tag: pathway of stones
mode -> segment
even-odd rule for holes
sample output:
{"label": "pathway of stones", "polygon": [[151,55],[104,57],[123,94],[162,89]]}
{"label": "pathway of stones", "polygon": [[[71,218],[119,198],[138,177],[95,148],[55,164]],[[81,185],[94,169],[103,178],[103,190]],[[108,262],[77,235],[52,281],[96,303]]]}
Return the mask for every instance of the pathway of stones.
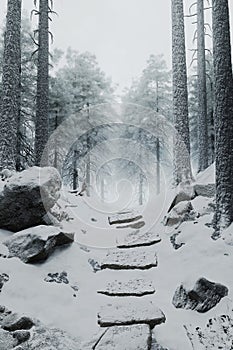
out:
{"label": "pathway of stones", "polygon": [[[155,292],[154,282],[140,276],[134,279],[132,277],[127,279],[109,281],[97,292],[107,296],[109,299],[101,308],[97,316],[98,323],[104,330],[101,336],[91,349],[95,350],[150,350],[152,342],[152,330],[155,326],[165,322],[166,318],[162,311],[158,308],[151,297]],[[136,230],[117,242],[117,248],[110,250],[100,264],[101,270],[109,269],[114,270],[124,270],[129,273],[132,270],[143,271],[157,267],[157,257],[155,251],[155,244],[161,241],[159,235],[153,232],[141,233],[140,230]],[[109,218],[109,225],[122,225],[118,228],[123,227],[128,223],[143,222],[143,217],[139,213],[129,212],[120,213]]]}

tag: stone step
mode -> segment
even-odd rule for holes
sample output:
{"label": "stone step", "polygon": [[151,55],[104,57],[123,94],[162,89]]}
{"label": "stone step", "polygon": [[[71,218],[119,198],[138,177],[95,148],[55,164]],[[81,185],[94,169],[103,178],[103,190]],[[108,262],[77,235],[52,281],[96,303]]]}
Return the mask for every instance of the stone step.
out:
{"label": "stone step", "polygon": [[108,328],[97,344],[94,348],[96,350],[149,350],[151,343],[151,331],[149,326],[145,324],[140,325],[124,326],[117,326]]}
{"label": "stone step", "polygon": [[159,234],[155,233],[152,231],[142,233],[138,230],[130,233],[125,237],[121,238],[118,238],[117,243],[117,247],[120,248],[127,248],[145,246],[149,246],[160,242],[161,240]]}
{"label": "stone step", "polygon": [[152,328],[157,325],[165,322],[166,318],[162,311],[155,305],[153,301],[150,301],[144,298],[136,301],[128,300],[129,298],[119,300],[115,301],[106,305],[101,308],[98,314],[98,324],[102,327],[106,327],[123,325],[144,324],[148,324]]}
{"label": "stone step", "polygon": [[157,266],[157,257],[154,249],[149,248],[137,247],[139,248],[121,249],[118,248],[108,252],[106,256],[100,264],[101,269],[139,269],[143,270],[152,268]]}
{"label": "stone step", "polygon": [[99,290],[98,289],[98,293],[103,294],[110,296],[138,296],[138,297],[146,295],[155,293],[155,289],[152,282],[144,279],[133,279],[131,280],[125,281],[121,281],[115,280],[111,282],[108,282],[104,288]]}
{"label": "stone step", "polygon": [[125,225],[116,226],[117,229],[127,229],[125,228],[129,229],[127,228],[135,229],[139,229],[143,227],[144,225],[145,227],[145,222],[143,221],[139,221],[135,222]]}
{"label": "stone step", "polygon": [[110,225],[117,224],[128,223],[136,221],[142,219],[142,215],[135,211],[127,211],[119,213],[109,216],[108,219]]}

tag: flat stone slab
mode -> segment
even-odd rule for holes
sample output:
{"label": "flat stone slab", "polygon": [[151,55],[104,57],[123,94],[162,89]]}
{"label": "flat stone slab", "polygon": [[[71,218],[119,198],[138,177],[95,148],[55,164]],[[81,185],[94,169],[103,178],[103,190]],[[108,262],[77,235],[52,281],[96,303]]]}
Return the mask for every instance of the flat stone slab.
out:
{"label": "flat stone slab", "polygon": [[116,224],[127,223],[128,223],[136,221],[142,219],[142,215],[135,211],[127,211],[119,213],[109,216],[108,219],[110,225]]}
{"label": "flat stone slab", "polygon": [[98,290],[98,293],[104,294],[110,296],[142,296],[155,293],[155,289],[152,282],[147,280],[141,279],[130,279],[132,280],[124,281],[117,281],[117,280],[110,282],[108,282],[106,286],[102,290]]}
{"label": "flat stone slab", "polygon": [[102,327],[107,327],[121,325],[147,324],[152,328],[157,325],[165,322],[166,318],[162,311],[151,301],[143,299],[136,301],[130,301],[126,299],[122,300],[103,306],[98,314],[98,324]]}
{"label": "flat stone slab", "polygon": [[128,234],[126,237],[122,238],[118,238],[117,247],[120,248],[127,248],[145,246],[149,246],[157,243],[161,241],[160,235],[151,231],[142,233],[138,230]]}
{"label": "flat stone slab", "polygon": [[141,227],[145,226],[145,222],[143,221],[136,221],[138,222],[134,222],[126,225],[116,226],[117,229],[126,229],[124,228],[138,229],[143,228]]}
{"label": "flat stone slab", "polygon": [[102,270],[107,268],[114,269],[149,269],[157,266],[157,257],[155,251],[151,249],[140,247],[136,248],[124,249],[116,249],[108,252],[106,256],[103,260],[100,265]]}
{"label": "flat stone slab", "polygon": [[109,328],[102,337],[99,342],[95,348],[97,350],[149,350],[151,342],[151,331],[149,326],[145,324],[140,325],[124,326],[117,326]]}

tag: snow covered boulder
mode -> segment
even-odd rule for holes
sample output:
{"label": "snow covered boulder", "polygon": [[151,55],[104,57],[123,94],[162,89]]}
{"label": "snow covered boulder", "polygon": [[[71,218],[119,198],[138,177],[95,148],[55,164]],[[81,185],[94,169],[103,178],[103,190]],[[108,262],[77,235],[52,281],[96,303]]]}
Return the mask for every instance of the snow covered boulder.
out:
{"label": "snow covered boulder", "polygon": [[178,203],[166,216],[164,222],[165,225],[167,226],[171,226],[176,225],[185,221],[192,220],[195,218],[195,214],[194,209],[190,201],[185,201]]}
{"label": "snow covered boulder", "polygon": [[222,298],[228,295],[228,288],[222,284],[211,282],[204,278],[200,278],[195,284],[193,288],[186,287],[182,284],[181,286],[177,288],[172,301],[173,305],[177,308],[190,309],[195,310],[198,312],[203,313],[208,311],[218,304]]}
{"label": "snow covered boulder", "polygon": [[198,183],[194,185],[194,189],[196,197],[197,196],[201,196],[211,198],[215,196],[216,191],[216,187],[215,183],[203,184],[198,184]]}
{"label": "snow covered boulder", "polygon": [[194,197],[195,199],[195,194],[193,186],[194,185],[181,183],[177,188],[175,197],[172,202],[168,210],[168,213],[178,204],[182,202],[186,202],[192,200]]}
{"label": "snow covered boulder", "polygon": [[8,230],[16,232],[23,229],[42,224],[48,223],[48,219],[46,215],[48,212],[55,204],[59,198],[59,191],[61,187],[61,179],[59,173],[55,168],[49,167],[40,168],[38,167],[32,167],[22,172],[14,174],[6,183],[0,193],[0,227]]}
{"label": "snow covered boulder", "polygon": [[41,225],[39,226],[24,230],[19,232],[15,234],[8,240],[4,243],[7,247],[9,251],[9,257],[16,257],[20,258],[23,262],[28,263],[33,263],[45,260],[48,258],[57,246],[65,245],[74,242],[74,234],[72,233],[63,232],[57,227]]}

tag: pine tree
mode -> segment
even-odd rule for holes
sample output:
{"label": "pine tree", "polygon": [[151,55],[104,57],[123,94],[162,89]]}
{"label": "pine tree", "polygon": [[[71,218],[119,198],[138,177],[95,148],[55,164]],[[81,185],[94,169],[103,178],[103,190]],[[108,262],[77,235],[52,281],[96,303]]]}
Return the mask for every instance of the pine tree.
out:
{"label": "pine tree", "polygon": [[38,52],[37,85],[36,108],[35,135],[35,161],[36,165],[46,165],[46,160],[43,156],[44,164],[41,164],[41,158],[48,140],[49,132],[48,116],[49,106],[49,102],[48,98],[49,94],[49,0],[40,0],[39,11],[38,45]]}
{"label": "pine tree", "polygon": [[212,12],[213,20],[213,53],[214,75],[215,97],[215,109],[214,111],[216,139],[216,230],[212,238],[218,238],[222,229],[229,226],[233,221],[233,133],[233,80],[232,73],[231,50],[230,38],[229,15],[228,0],[213,0],[213,8]]}
{"label": "pine tree", "polygon": [[21,14],[22,0],[8,0],[7,15],[6,27],[4,41],[3,69],[2,80],[2,88],[0,118],[0,167],[3,168],[16,169],[17,154],[18,144],[17,145],[18,128],[20,117],[20,109],[21,59],[21,42],[20,38],[21,28]]}
{"label": "pine tree", "polygon": [[172,59],[173,81],[173,115],[176,132],[174,139],[174,171],[175,183],[177,185],[183,181],[189,180],[192,178],[190,160],[190,141],[189,130],[188,107],[187,77],[185,44],[184,21],[183,0],[172,0]]}
{"label": "pine tree", "polygon": [[198,85],[198,171],[204,171],[208,166],[208,136],[207,113],[207,100],[206,77],[206,71],[205,48],[205,34],[204,11],[204,0],[197,0],[197,63]]}

